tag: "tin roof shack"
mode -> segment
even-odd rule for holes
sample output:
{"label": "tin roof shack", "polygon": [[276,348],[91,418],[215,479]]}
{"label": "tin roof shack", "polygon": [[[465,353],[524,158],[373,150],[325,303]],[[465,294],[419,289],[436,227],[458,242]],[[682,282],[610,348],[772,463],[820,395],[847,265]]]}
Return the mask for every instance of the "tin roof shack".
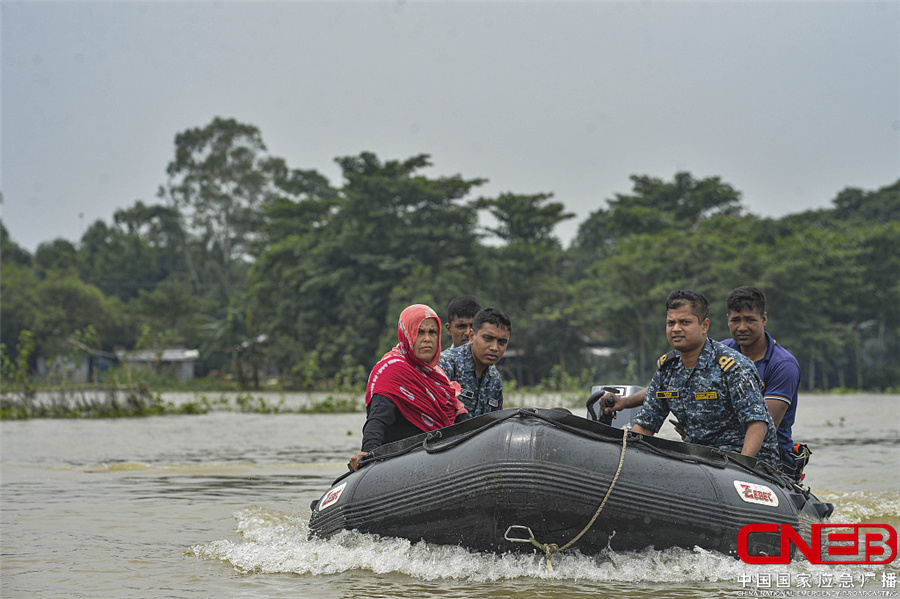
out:
{"label": "tin roof shack", "polygon": [[189,381],[194,379],[194,363],[198,360],[200,355],[198,349],[171,348],[160,350],[121,350],[116,352],[120,361],[130,367],[143,368],[159,373],[169,373],[175,376],[181,381]]}

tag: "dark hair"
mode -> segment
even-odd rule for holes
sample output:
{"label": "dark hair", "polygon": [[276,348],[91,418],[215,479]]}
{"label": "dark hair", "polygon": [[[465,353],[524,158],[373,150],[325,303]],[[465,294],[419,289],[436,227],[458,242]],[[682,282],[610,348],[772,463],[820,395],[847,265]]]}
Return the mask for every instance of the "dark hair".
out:
{"label": "dark hair", "polygon": [[485,324],[491,324],[500,327],[505,328],[511,332],[511,322],[508,316],[498,308],[494,307],[486,307],[479,311],[475,316],[473,324],[473,330],[477,332]]}
{"label": "dark hair", "polygon": [[449,323],[455,318],[472,318],[482,309],[482,305],[473,297],[469,296],[460,296],[452,299],[447,306],[447,322]]}
{"label": "dark hair", "polygon": [[748,309],[755,310],[758,314],[763,315],[766,311],[766,296],[760,289],[750,286],[740,286],[731,291],[726,298],[727,312],[739,312]]}
{"label": "dark hair", "polygon": [[682,289],[671,292],[668,296],[666,302],[666,309],[670,310],[678,308],[690,303],[691,313],[698,317],[699,324],[709,318],[710,309],[708,301],[705,296],[695,291]]}

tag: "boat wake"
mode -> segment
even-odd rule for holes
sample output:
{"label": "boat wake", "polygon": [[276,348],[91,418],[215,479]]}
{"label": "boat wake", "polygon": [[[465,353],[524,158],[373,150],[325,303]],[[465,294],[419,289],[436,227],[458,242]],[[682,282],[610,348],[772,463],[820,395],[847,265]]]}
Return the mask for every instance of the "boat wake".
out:
{"label": "boat wake", "polygon": [[834,523],[874,523],[891,525],[896,529],[900,530],[900,495],[889,492],[864,492],[860,491],[848,492],[837,492],[825,491],[817,494],[824,501],[832,502],[835,506],[835,512],[829,520]]}
{"label": "boat wake", "polygon": [[[882,572],[896,572],[896,567],[812,565],[801,558],[788,565],[748,565],[734,557],[696,547],[692,550],[674,548],[663,550],[648,549],[634,552],[616,552],[609,549],[591,557],[572,551],[552,556],[553,570],[548,570],[544,555],[537,552],[496,554],[476,552],[460,547],[439,545],[344,531],[327,540],[308,539],[308,523],[302,515],[268,510],[258,506],[250,506],[234,514],[240,540],[220,540],[193,546],[186,552],[189,556],[228,563],[240,574],[286,574],[324,576],[362,570],[377,574],[401,574],[423,581],[452,580],[470,582],[494,582],[521,579],[543,579],[633,585],[664,585],[685,588],[696,584],[739,589],[739,581],[786,574],[793,579],[806,576],[833,577],[840,571],[855,576],[864,571],[876,573],[879,580]],[[844,516],[855,513],[878,520],[871,507],[875,503],[897,515],[897,499],[871,498],[866,494],[845,494],[840,497]]]}

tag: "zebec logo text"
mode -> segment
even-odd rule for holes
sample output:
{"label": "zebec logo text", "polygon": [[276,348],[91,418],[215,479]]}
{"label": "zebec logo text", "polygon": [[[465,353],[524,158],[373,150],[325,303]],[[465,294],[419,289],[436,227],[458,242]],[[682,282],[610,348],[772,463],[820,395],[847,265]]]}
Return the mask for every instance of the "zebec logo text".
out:
{"label": "zebec logo text", "polygon": [[[811,524],[811,541],[808,546],[797,530],[786,524],[751,524],[743,527],[738,534],[737,543],[738,554],[741,560],[750,564],[786,564],[790,562],[792,544],[811,564],[886,564],[891,562],[897,557],[897,532],[892,526],[883,524]],[[750,555],[749,548],[753,545],[752,536],[758,534],[778,534],[780,552],[776,555]]]}

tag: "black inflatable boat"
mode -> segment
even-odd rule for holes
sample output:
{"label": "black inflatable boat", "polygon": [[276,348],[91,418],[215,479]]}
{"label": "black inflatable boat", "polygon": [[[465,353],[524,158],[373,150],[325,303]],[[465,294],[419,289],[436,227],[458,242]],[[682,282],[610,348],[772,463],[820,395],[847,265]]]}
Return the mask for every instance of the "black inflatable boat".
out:
{"label": "black inflatable boat", "polygon": [[[739,529],[748,524],[790,524],[809,541],[810,526],[829,516],[834,506],[819,501],[812,493],[750,459],[736,453],[636,434],[560,411],[539,409],[509,409],[487,414],[444,429],[379,447],[362,460],[360,470],[340,477],[312,508],[310,534],[325,539],[344,529],[440,544],[459,545],[476,550],[501,552],[541,548],[548,552],[568,548],[592,555],[608,547],[616,551],[674,547],[701,548],[735,554]],[[756,534],[749,537],[751,555],[780,553],[778,535]]]}

